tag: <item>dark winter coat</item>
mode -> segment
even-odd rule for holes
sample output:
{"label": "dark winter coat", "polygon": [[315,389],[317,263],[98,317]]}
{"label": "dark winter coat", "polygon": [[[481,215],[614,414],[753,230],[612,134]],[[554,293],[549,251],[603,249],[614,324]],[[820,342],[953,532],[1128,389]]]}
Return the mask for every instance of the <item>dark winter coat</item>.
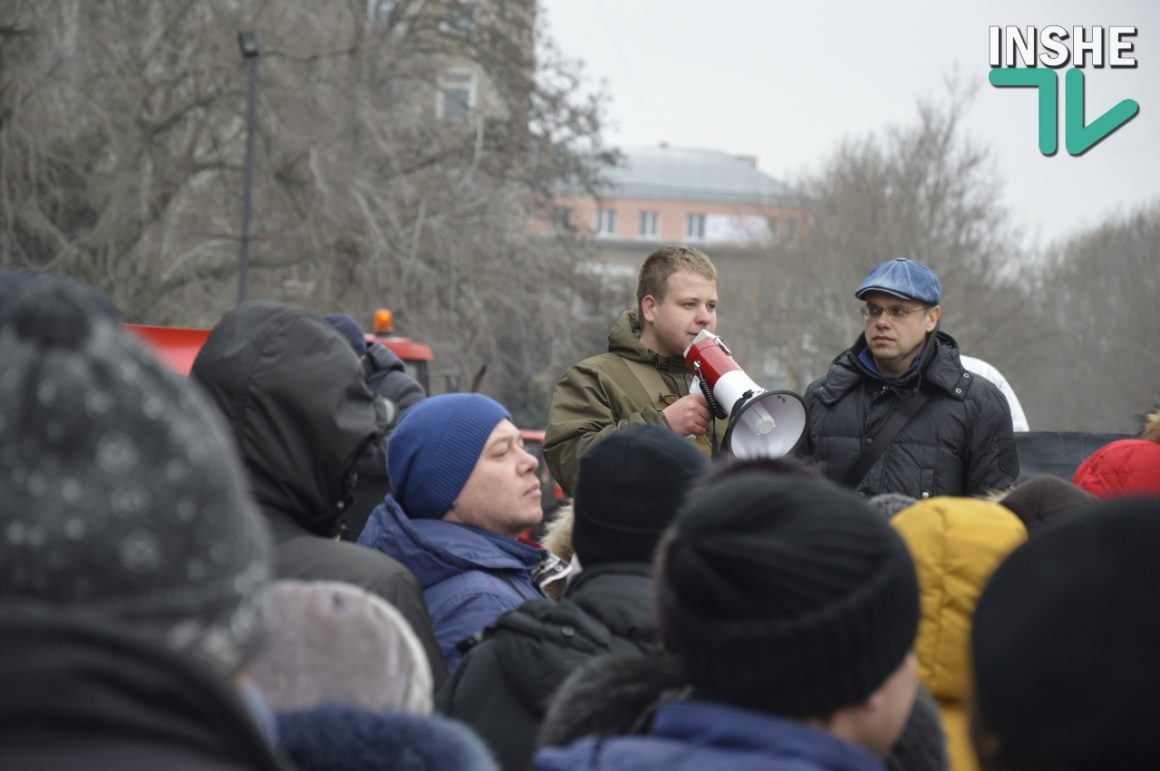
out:
{"label": "dark winter coat", "polygon": [[445,687],[437,694],[437,709],[470,725],[488,744],[506,771],[531,768],[537,733],[551,697],[571,672],[594,656],[614,652],[659,653],[658,635],[653,620],[653,582],[647,565],[613,564],[580,572],[558,604],[546,599],[531,600],[498,618],[483,640],[463,659]]}
{"label": "dark winter coat", "polygon": [[191,377],[208,393],[228,420],[242,456],[254,499],[269,520],[276,544],[276,577],[306,580],[335,580],[357,585],[386,599],[404,615],[425,647],[437,687],[446,674],[417,578],[397,561],[351,544],[333,540],[349,501],[352,473],[358,459],[385,431],[385,418],[362,379],[357,358],[344,338],[327,323],[301,309],[275,303],[255,301],[242,304],[214,328],[193,365]]}
{"label": "dark winter coat", "polygon": [[363,372],[364,380],[373,392],[393,402],[397,408],[399,416],[416,403],[426,397],[422,386],[406,372],[404,363],[395,353],[381,343],[374,342],[367,345],[366,355],[363,361]]}
{"label": "dark winter coat", "polygon": [[[393,403],[395,407],[395,423],[401,418],[403,413],[426,396],[422,386],[406,372],[404,362],[387,347],[377,342],[367,344],[363,367],[364,379],[371,391]],[[354,492],[354,498],[344,517],[347,528],[343,535],[346,540],[357,540],[372,510],[391,492],[386,468],[386,454],[387,436],[373,444],[372,450],[360,459],[357,466],[358,479]]]}
{"label": "dark winter coat", "polygon": [[5,612],[0,617],[0,768],[27,771],[97,771],[129,769],[163,769],[170,771],[277,771],[281,766],[238,694],[225,682],[190,659],[134,639],[107,626],[41,617],[18,616]]}
{"label": "dark winter coat", "polygon": [[[539,735],[538,746],[562,748],[589,736],[603,737],[646,734],[650,731],[657,708],[664,703],[686,697],[691,692],[679,663],[669,656],[619,655],[597,656],[576,669],[553,695]],[[946,771],[949,766],[946,743],[935,701],[924,687],[920,685],[907,723],[885,762],[888,771]]]}
{"label": "dark winter coat", "polygon": [[543,596],[533,584],[531,576],[545,555],[543,550],[526,545],[514,539],[467,525],[432,519],[411,520],[391,495],[372,514],[358,540],[359,545],[383,552],[407,566],[418,578],[448,671],[454,670],[462,654],[457,644],[481,631],[504,611],[516,607],[528,599]]}
{"label": "dark winter coat", "polygon": [[281,713],[276,717],[282,750],[294,762],[296,771],[416,771],[496,771],[497,767],[480,740],[464,727],[443,718],[395,713],[377,713],[345,707],[327,706],[310,710]]}
{"label": "dark winter coat", "polygon": [[584,739],[566,748],[544,748],[537,754],[535,768],[541,771],[599,771],[630,768],[639,771],[703,771],[707,769],[729,769],[739,771],[882,771],[883,764],[869,752],[800,723],[720,704],[695,701],[678,701],[662,704],[657,711],[651,732],[647,735]]}
{"label": "dark winter coat", "polygon": [[828,477],[843,482],[851,466],[898,407],[921,390],[929,400],[902,428],[856,489],[867,497],[887,492],[900,493],[919,499],[941,495],[967,496],[1011,487],[1020,473],[1007,401],[993,384],[968,372],[960,363],[957,344],[951,336],[940,331],[931,336],[920,356],[919,364],[899,380],[887,380],[868,369],[858,357],[866,348],[864,337],[834,360],[827,374],[809,385],[805,394],[809,428],[798,453],[821,462]]}
{"label": "dark winter coat", "polygon": [[566,746],[588,736],[608,736],[641,734],[649,732],[656,708],[664,701],[687,696],[691,690],[680,662],[670,655],[645,655],[633,653],[602,655],[591,658],[572,672],[554,693],[548,705],[537,740],[537,746]]}

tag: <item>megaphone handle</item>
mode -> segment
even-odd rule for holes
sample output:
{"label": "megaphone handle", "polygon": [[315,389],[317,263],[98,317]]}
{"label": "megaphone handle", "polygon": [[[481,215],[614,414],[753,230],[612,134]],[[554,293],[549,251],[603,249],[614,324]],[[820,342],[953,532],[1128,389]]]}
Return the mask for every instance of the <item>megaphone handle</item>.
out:
{"label": "megaphone handle", "polygon": [[728,416],[713,394],[705,378],[698,377],[697,379],[700,389],[708,404],[712,415],[718,419],[724,419]]}

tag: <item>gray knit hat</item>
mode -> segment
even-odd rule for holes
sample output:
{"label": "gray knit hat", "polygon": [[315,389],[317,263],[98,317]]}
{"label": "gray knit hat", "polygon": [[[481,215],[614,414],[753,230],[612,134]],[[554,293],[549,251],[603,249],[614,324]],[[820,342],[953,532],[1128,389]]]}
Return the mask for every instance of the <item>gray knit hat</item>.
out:
{"label": "gray knit hat", "polygon": [[29,283],[6,303],[0,322],[0,572],[0,611],[38,609],[113,622],[139,637],[194,656],[224,675],[238,670],[259,627],[255,599],[269,572],[269,538],[247,497],[241,469],[227,433],[205,399],[117,326],[99,296],[77,283],[43,278]]}
{"label": "gray knit hat", "polygon": [[279,580],[270,585],[263,596],[269,633],[266,644],[246,672],[272,710],[279,712],[313,708],[324,704],[350,706],[367,710],[431,714],[433,679],[430,666],[420,642],[401,613],[386,601],[358,587],[339,582]]}

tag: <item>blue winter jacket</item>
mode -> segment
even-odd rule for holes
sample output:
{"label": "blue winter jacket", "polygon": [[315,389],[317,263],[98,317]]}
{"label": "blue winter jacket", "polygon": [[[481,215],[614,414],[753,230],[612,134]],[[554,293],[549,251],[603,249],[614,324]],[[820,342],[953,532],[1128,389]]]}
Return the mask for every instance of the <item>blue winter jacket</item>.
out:
{"label": "blue winter jacket", "polygon": [[566,748],[545,748],[536,755],[536,771],[565,771],[626,769],[668,771],[703,771],[707,769],[726,769],[743,771],[883,771],[883,764],[866,750],[799,723],[724,705],[694,701],[665,703],[657,711],[650,735],[584,739]]}
{"label": "blue winter jacket", "polygon": [[461,657],[456,644],[482,630],[504,611],[518,606],[527,599],[543,596],[532,583],[531,576],[545,552],[507,537],[465,525],[430,519],[410,520],[392,495],[388,496],[371,514],[358,540],[359,544],[385,553],[407,566],[418,578],[449,671],[453,669]]}

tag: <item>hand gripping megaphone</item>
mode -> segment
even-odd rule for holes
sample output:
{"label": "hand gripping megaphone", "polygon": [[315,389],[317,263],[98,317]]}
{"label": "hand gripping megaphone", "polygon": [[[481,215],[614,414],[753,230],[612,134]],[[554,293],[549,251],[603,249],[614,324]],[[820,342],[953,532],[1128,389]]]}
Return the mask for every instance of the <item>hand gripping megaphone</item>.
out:
{"label": "hand gripping megaphone", "polygon": [[721,337],[703,329],[685,350],[683,356],[696,384],[704,395],[715,417],[730,420],[721,447],[738,458],[779,457],[786,455],[796,446],[804,432],[806,424],[806,411],[801,397],[789,390],[767,391],[752,380],[737,363]]}

